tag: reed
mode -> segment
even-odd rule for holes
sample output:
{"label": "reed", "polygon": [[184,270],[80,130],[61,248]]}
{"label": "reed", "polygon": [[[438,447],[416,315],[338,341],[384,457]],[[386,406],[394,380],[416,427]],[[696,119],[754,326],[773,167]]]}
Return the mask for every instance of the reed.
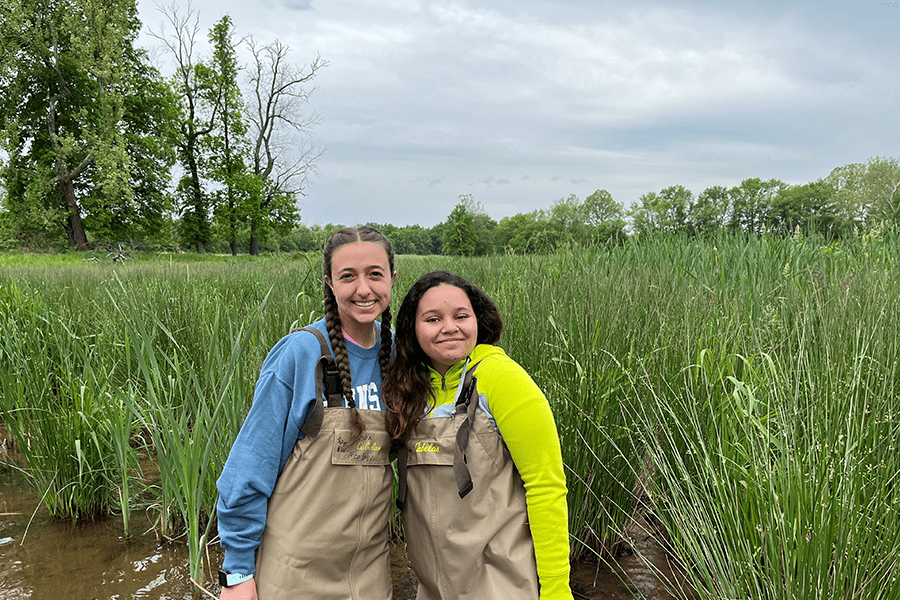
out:
{"label": "reed", "polygon": [[88,339],[73,328],[71,323],[57,316],[37,297],[30,296],[12,281],[0,288],[0,321],[4,333],[0,350],[0,384],[4,392],[0,396],[0,413],[25,462],[25,473],[39,492],[51,516],[62,519],[92,519],[107,513],[112,505],[117,483],[111,460],[115,452],[109,433],[109,420],[115,412],[106,375]]}
{"label": "reed", "polygon": [[[897,441],[900,437],[900,324],[894,304],[900,295],[900,239],[891,232],[874,232],[833,243],[804,238],[643,239],[615,248],[565,248],[550,256],[398,257],[394,310],[408,287],[420,274],[440,267],[455,271],[481,286],[497,303],[505,323],[501,346],[526,369],[545,392],[556,415],[568,481],[573,557],[609,559],[635,526],[638,506],[649,506],[661,529],[652,531],[680,563],[695,592],[703,598],[900,598],[896,567],[900,546]],[[253,384],[265,354],[291,327],[321,318],[321,257],[301,257],[182,262],[184,258],[106,263],[13,264],[0,270],[0,373],[2,417],[20,445],[37,448],[34,473],[63,472],[66,461],[75,465],[57,487],[66,491],[84,483],[84,505],[133,507],[136,496],[159,507],[159,530],[192,544],[192,573],[200,577],[202,549],[214,528],[215,480],[251,401]],[[133,457],[137,427],[160,465],[160,485],[136,495]],[[60,436],[78,429],[80,444]],[[48,491],[50,477],[33,482]],[[57,456],[50,448],[69,447]]]}
{"label": "reed", "polygon": [[[266,302],[265,297],[248,321],[226,315],[220,306],[212,306],[195,330],[194,349],[204,348],[203,361],[193,362],[165,324],[157,316],[143,314],[130,295],[124,293],[115,303],[133,335],[124,337],[128,355],[133,361],[135,390],[144,400],[135,412],[148,435],[160,472],[158,528],[161,534],[171,538],[180,537],[183,531],[188,546],[191,578],[201,584],[206,580],[203,567],[207,544],[214,529],[217,497],[216,483],[253,393],[250,381],[243,371],[243,355],[253,339]],[[169,348],[165,354],[159,351],[160,346]]]}
{"label": "reed", "polygon": [[[892,266],[870,259],[856,248],[841,249],[798,239],[754,242],[719,260],[723,266],[716,286],[707,286],[720,298],[713,315],[720,329],[693,322],[693,359],[660,378],[647,363],[629,373],[635,400],[628,411],[653,467],[652,500],[674,554],[683,562],[686,575],[701,598],[881,598],[898,596],[896,561],[900,545],[899,503],[895,483],[900,462],[892,450],[898,435],[897,359],[896,311],[891,309],[900,287]],[[694,279],[704,281],[699,269]]]}

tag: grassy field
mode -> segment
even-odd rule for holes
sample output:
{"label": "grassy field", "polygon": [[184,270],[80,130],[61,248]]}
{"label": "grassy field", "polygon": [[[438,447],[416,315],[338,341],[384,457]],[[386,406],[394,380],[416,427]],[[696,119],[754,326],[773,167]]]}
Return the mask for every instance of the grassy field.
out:
{"label": "grassy field", "polygon": [[[608,559],[644,493],[689,579],[702,598],[900,598],[900,492],[898,488],[900,424],[900,309],[900,241],[893,235],[869,235],[831,244],[802,238],[651,240],[608,250],[573,249],[548,256],[398,257],[394,307],[416,276],[438,267],[453,270],[473,280],[495,299],[506,323],[501,345],[531,373],[553,404],[562,441],[568,481],[573,557]],[[300,255],[259,257],[132,256],[123,262],[71,255],[0,255],[0,413],[25,460],[25,471],[54,515],[77,520],[143,506],[156,511],[160,533],[188,541],[194,577],[203,578],[203,548],[214,534],[215,481],[250,402],[256,374],[268,349],[293,326],[321,318],[321,257]],[[151,480],[139,467],[148,455],[160,472]]]}

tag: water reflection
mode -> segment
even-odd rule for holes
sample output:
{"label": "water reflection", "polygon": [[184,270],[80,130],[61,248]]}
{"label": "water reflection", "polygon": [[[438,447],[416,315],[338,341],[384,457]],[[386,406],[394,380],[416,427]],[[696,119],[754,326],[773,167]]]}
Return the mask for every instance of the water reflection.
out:
{"label": "water reflection", "polygon": [[116,599],[192,599],[193,587],[189,576],[187,550],[184,545],[176,543],[159,543],[150,531],[150,523],[145,515],[135,513],[132,531],[139,532],[128,541],[123,538],[121,519],[111,518],[93,523],[73,524],[50,520],[44,508],[37,508],[40,498],[21,481],[21,476],[5,466],[0,466],[0,539],[11,538],[9,542],[0,546],[0,594],[3,600],[64,598],[73,600]]}

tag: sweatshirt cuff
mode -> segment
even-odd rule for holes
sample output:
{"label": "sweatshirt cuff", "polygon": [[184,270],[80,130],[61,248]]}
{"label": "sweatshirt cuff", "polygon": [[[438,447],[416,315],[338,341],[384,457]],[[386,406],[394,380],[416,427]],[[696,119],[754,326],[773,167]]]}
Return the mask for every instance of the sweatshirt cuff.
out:
{"label": "sweatshirt cuff", "polygon": [[569,572],[555,576],[544,576],[540,577],[540,600],[573,600],[569,579]]}
{"label": "sweatshirt cuff", "polygon": [[255,573],[255,550],[243,551],[226,550],[225,558],[223,560],[222,569],[229,573],[237,573],[250,575]]}

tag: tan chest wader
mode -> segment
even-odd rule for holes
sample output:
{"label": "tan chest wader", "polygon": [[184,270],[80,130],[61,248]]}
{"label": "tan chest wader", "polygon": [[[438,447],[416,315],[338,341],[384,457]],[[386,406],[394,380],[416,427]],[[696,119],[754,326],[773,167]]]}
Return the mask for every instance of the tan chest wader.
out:
{"label": "tan chest wader", "polygon": [[473,368],[466,376],[453,416],[422,419],[398,457],[400,484],[397,503],[401,506],[408,556],[420,582],[416,600],[531,600],[539,597],[534,548],[527,520],[525,494],[523,483],[504,442],[485,414],[475,412],[479,399]]}
{"label": "tan chest wader", "polygon": [[298,440],[277,481],[268,505],[266,524],[257,554],[257,587],[260,600],[314,599],[319,600],[383,600],[392,598],[388,528],[392,483],[392,470],[389,463],[390,440],[381,411],[359,410],[366,427],[365,432],[357,443],[350,445],[350,409],[341,407],[340,378],[323,336],[318,330],[308,328],[318,336],[323,355],[316,368],[317,398],[323,398],[323,380],[327,396],[328,409],[318,402],[303,428],[304,439]]}

